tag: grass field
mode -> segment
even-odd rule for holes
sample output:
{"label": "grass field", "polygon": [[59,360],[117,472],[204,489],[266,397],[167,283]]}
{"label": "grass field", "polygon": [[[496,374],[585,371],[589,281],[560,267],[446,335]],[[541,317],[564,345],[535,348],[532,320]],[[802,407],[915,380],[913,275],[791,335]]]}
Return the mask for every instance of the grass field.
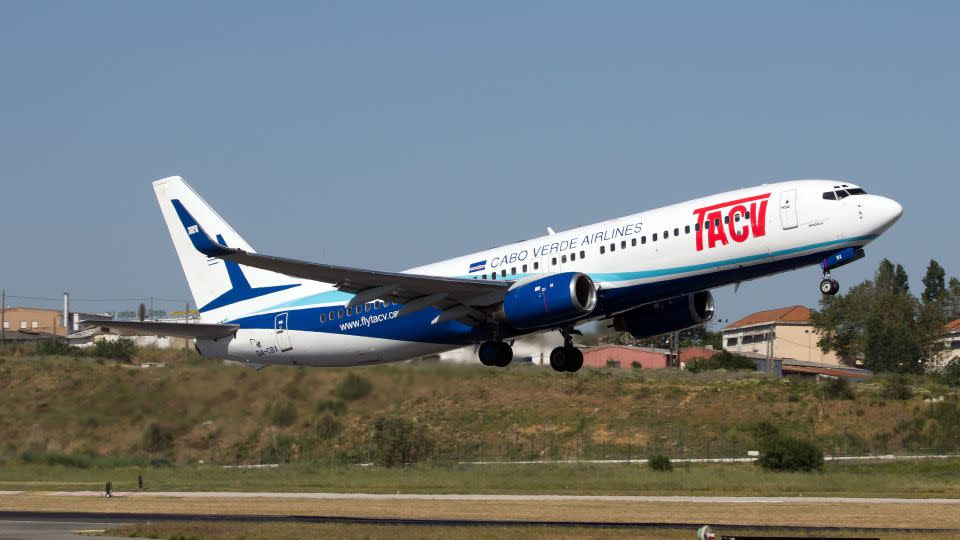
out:
{"label": "grass field", "polygon": [[395,493],[434,493],[632,495],[655,494],[769,495],[923,497],[960,497],[960,459],[871,463],[828,463],[823,473],[768,473],[752,464],[701,464],[679,467],[668,473],[654,472],[644,466],[619,464],[469,465],[421,465],[403,468],[293,464],[272,469],[228,469],[206,465],[147,468],[80,468],[9,464],[0,466],[0,490],[102,490],[105,481],[111,481],[116,491],[137,490],[137,474],[143,474],[146,488],[153,491],[283,491]]}
{"label": "grass field", "polygon": [[[75,466],[132,465],[159,459],[183,464],[204,461],[224,464],[284,461],[363,462],[371,459],[371,424],[379,416],[401,416],[427,426],[436,442],[430,458],[434,462],[472,460],[627,458],[659,451],[675,457],[741,456],[756,444],[751,430],[761,421],[773,423],[786,433],[812,439],[829,454],[960,450],[960,414],[955,391],[927,379],[914,379],[912,399],[885,399],[881,381],[854,385],[855,400],[824,400],[816,383],[748,373],[688,373],[675,370],[585,370],[571,375],[530,366],[503,369],[421,363],[327,370],[272,367],[261,371],[204,360],[179,352],[145,350],[140,353],[144,360],[167,362],[165,366],[147,369],[86,358],[39,357],[0,353],[0,460],[32,455],[40,462],[72,461]],[[946,402],[934,405],[926,398],[946,396]],[[360,376],[362,384],[349,385],[348,375]]]}

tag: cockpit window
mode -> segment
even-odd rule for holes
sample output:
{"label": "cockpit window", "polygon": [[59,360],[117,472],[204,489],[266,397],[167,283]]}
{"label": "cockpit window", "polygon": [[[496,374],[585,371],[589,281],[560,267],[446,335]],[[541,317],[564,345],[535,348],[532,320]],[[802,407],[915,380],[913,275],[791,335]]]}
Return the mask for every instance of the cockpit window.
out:
{"label": "cockpit window", "polygon": [[861,188],[853,188],[841,189],[837,186],[835,186],[835,191],[824,192],[822,196],[824,200],[840,200],[850,196],[861,195],[865,195],[866,191]]}

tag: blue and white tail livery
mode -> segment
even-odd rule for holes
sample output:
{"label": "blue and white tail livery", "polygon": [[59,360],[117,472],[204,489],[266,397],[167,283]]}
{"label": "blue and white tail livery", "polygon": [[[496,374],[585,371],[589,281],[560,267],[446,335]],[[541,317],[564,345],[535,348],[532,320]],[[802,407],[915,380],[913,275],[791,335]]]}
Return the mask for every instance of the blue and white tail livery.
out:
{"label": "blue and white tail livery", "polygon": [[863,248],[899,220],[903,208],[891,199],[866,193],[862,188],[846,181],[804,180],[770,184],[719,194],[549,235],[399,272],[369,270],[260,255],[179,176],[154,181],[155,193],[201,317],[201,324],[96,322],[118,332],[192,336],[201,354],[258,365],[348,366],[399,361],[467,346],[476,346],[481,363],[505,367],[512,359],[511,341],[521,336],[559,330],[566,344],[552,352],[550,362],[557,371],[575,371],[582,366],[582,355],[572,342],[577,325],[610,318],[616,327],[642,338],[709,322],[714,310],[710,289],[811,265],[820,265],[825,275],[819,286],[825,295],[840,290],[830,271],[863,257]]}

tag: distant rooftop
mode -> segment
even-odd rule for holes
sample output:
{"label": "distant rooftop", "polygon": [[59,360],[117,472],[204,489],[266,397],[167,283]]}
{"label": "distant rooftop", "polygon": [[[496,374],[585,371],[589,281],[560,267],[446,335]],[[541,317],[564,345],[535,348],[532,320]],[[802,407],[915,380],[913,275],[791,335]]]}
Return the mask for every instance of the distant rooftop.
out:
{"label": "distant rooftop", "polygon": [[727,330],[750,326],[775,323],[782,324],[802,324],[809,323],[812,315],[812,310],[804,306],[798,305],[793,306],[757,312],[747,316],[724,327],[724,330]]}
{"label": "distant rooftop", "polygon": [[949,332],[960,332],[960,319],[958,319],[945,324],[945,330]]}

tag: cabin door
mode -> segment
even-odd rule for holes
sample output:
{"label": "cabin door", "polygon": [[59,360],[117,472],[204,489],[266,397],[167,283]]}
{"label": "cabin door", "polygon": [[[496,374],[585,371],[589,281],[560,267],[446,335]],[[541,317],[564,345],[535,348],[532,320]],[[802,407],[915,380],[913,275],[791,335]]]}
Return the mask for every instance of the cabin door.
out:
{"label": "cabin door", "polygon": [[291,343],[288,325],[288,313],[285,312],[277,315],[275,318],[275,331],[278,348],[283,352],[289,351],[293,348]]}
{"label": "cabin door", "polygon": [[780,214],[782,227],[784,230],[798,227],[797,204],[796,198],[797,196],[797,190],[789,190],[781,193],[780,200]]}

